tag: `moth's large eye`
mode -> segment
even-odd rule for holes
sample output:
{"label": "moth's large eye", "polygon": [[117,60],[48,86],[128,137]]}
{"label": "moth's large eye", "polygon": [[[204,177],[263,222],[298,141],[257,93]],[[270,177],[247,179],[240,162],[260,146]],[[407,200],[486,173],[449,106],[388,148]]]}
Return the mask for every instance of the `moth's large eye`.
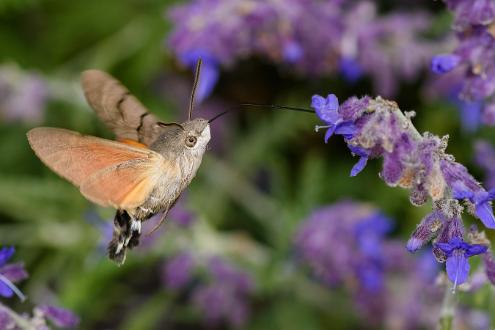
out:
{"label": "moth's large eye", "polygon": [[194,136],[188,136],[186,139],[186,145],[189,147],[194,147],[194,146],[196,143],[197,142],[197,138]]}

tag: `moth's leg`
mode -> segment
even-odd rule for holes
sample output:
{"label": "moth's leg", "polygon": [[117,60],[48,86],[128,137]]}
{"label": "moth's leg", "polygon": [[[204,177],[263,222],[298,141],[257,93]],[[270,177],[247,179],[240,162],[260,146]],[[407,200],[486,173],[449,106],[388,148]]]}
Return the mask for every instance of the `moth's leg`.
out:
{"label": "moth's leg", "polygon": [[126,211],[122,210],[117,210],[114,220],[114,228],[112,238],[108,246],[108,252],[109,258],[115,261],[119,264],[123,264],[125,260],[126,252],[126,240],[130,233],[130,216]]}
{"label": "moth's leg", "polygon": [[161,216],[157,224],[151,231],[146,234],[147,236],[152,234],[153,233],[159,228],[166,218],[167,215],[170,209],[170,207],[167,207]]}
{"label": "moth's leg", "polygon": [[139,244],[139,240],[141,233],[141,229],[142,221],[135,218],[135,217],[131,216],[130,219],[130,234],[126,241],[126,246],[130,248],[132,248],[138,245]]}

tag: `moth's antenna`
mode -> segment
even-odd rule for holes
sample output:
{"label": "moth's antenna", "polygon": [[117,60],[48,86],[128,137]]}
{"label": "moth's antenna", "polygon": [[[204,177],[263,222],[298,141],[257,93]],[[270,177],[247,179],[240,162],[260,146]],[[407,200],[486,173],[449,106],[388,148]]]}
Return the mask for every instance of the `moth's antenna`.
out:
{"label": "moth's antenna", "polygon": [[239,108],[235,108],[229,109],[218,114],[208,120],[208,124],[228,113],[232,111],[233,110],[248,110],[242,107],[262,108],[266,108],[270,110],[285,110],[310,113],[315,113],[315,111],[310,109],[295,107],[286,106],[272,105],[259,104],[249,103],[241,103]]}
{"label": "moth's antenna", "polygon": [[189,106],[188,115],[188,119],[190,122],[191,118],[192,112],[194,105],[195,95],[197,87],[199,82],[201,67],[202,62],[201,58],[199,58],[196,64],[195,73],[192,91],[191,93]]}
{"label": "moth's antenna", "polygon": [[247,103],[243,103],[239,105],[241,106],[250,107],[255,107],[259,108],[262,107],[271,109],[276,110],[286,110],[304,112],[311,113],[315,113],[315,111],[310,109],[304,108],[287,106],[271,105],[261,104]]}

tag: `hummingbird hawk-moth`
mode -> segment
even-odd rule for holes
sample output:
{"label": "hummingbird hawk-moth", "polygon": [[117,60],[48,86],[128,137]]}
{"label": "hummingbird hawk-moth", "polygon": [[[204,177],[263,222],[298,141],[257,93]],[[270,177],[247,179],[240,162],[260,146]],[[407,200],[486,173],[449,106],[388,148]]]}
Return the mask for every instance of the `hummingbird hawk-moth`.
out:
{"label": "hummingbird hawk-moth", "polygon": [[168,212],[172,208],[182,192],[195,176],[210,139],[210,121],[202,118],[191,119],[195,92],[200,72],[201,60],[199,60],[196,69],[194,84],[189,105],[188,120],[182,123],[162,123],[152,114],[116,79],[104,72],[96,70],[89,70],[82,73],[81,80],[86,100],[100,118],[116,134],[116,141],[86,135],[60,128],[40,127],[30,130],[27,135],[31,147],[44,164],[79,188],[82,195],[92,202],[105,207],[112,207],[117,209],[114,221],[113,237],[108,245],[108,257],[121,265],[125,260],[126,251],[138,245],[141,232],[141,223],[159,212],[163,212],[160,222],[155,229],[163,222]]}

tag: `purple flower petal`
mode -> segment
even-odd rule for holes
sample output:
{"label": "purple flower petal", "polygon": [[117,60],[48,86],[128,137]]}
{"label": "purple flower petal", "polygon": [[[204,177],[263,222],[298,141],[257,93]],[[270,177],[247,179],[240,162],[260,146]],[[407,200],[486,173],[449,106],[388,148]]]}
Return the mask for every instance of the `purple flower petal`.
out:
{"label": "purple flower petal", "polygon": [[352,139],[355,134],[356,134],[357,130],[357,129],[353,122],[349,121],[347,121],[341,123],[337,125],[335,130],[335,134],[342,135],[343,135],[345,139]]}
{"label": "purple flower petal", "polygon": [[311,107],[315,109],[317,112],[322,110],[321,109],[325,106],[326,101],[324,100],[326,99],[319,95],[313,95],[312,98]]}
{"label": "purple flower petal", "polygon": [[459,284],[463,283],[467,280],[469,272],[470,266],[468,260],[464,255],[464,251],[460,250],[455,250],[450,257],[447,258],[446,264],[446,268],[447,274],[449,278],[454,284],[454,288]]}
{"label": "purple flower petal", "polygon": [[187,252],[184,252],[174,257],[166,263],[162,273],[162,280],[167,287],[174,290],[178,290],[184,288],[188,284],[192,277],[195,264],[194,260],[191,254]]}
{"label": "purple flower petal", "polygon": [[299,61],[303,56],[304,54],[304,50],[299,43],[294,41],[291,41],[286,44],[285,45],[283,49],[283,57],[287,62],[292,63]]}
{"label": "purple flower petal", "polygon": [[460,200],[467,199],[471,200],[475,197],[473,191],[466,187],[462,182],[458,181],[452,184],[452,194],[454,198]]}
{"label": "purple flower petal", "polygon": [[343,75],[344,79],[352,83],[357,81],[363,74],[363,70],[360,64],[356,60],[356,59],[349,57],[344,57],[340,62],[340,71]]}
{"label": "purple flower petal", "polygon": [[487,246],[479,244],[474,244],[468,246],[465,251],[465,255],[466,257],[470,257],[476,255],[486,252],[488,248]]}
{"label": "purple flower petal", "polygon": [[15,251],[14,247],[5,247],[0,250],[0,267],[6,264],[7,261],[12,257],[15,252]]}
{"label": "purple flower petal", "polygon": [[326,132],[324,139],[325,143],[328,143],[329,138],[334,134],[336,128],[337,127],[333,125],[331,126],[330,126]]}
{"label": "purple flower petal", "polygon": [[326,99],[318,95],[314,95],[312,98],[311,108],[312,107],[315,109],[316,113],[321,120],[331,125],[336,125],[341,118],[340,117],[337,110],[338,110],[339,105],[337,97],[333,94],[329,94]]}
{"label": "purple flower petal", "polygon": [[326,99],[327,109],[330,111],[337,111],[339,106],[338,98],[337,98],[335,94],[329,94]]}
{"label": "purple flower petal", "polygon": [[440,249],[449,256],[455,248],[452,244],[448,243],[436,243],[435,246],[436,247]]}
{"label": "purple flower petal", "polygon": [[431,68],[434,73],[441,74],[451,71],[453,69],[460,63],[461,59],[458,55],[452,54],[443,54],[435,56],[434,56],[431,63]]}
{"label": "purple flower petal", "polygon": [[219,77],[219,73],[218,62],[210,53],[200,49],[195,50],[183,53],[180,57],[181,61],[186,65],[192,68],[194,68],[198,60],[202,58],[202,64],[201,73],[197,88],[196,95],[197,102],[200,103],[210,95],[214,88],[217,82]]}
{"label": "purple flower petal", "polygon": [[17,282],[27,278],[28,274],[24,268],[24,267],[23,263],[16,263],[14,264],[10,264],[0,268],[0,274],[4,275],[7,278],[12,282]]}
{"label": "purple flower petal", "polygon": [[57,307],[50,305],[45,305],[40,307],[40,309],[44,315],[58,327],[67,328],[73,328],[77,326],[80,321],[79,317],[69,310],[63,308]]}
{"label": "purple flower petal", "polygon": [[2,281],[0,279],[0,296],[6,297],[8,298],[12,297],[14,293],[12,289],[6,284]]}
{"label": "purple flower petal", "polygon": [[359,161],[355,164],[351,170],[350,176],[353,177],[360,173],[365,167],[367,163],[368,159],[368,157],[364,156],[366,157],[360,157]]}
{"label": "purple flower petal", "polygon": [[198,84],[196,94],[196,99],[199,104],[204,100],[209,96],[210,96],[213,90],[217,83],[219,76],[219,69],[217,64],[209,61],[203,61],[200,78]]}
{"label": "purple flower petal", "polygon": [[495,219],[492,208],[491,204],[487,201],[482,203],[476,204],[475,210],[476,214],[476,215],[483,223],[486,227],[491,229],[495,229]]}

